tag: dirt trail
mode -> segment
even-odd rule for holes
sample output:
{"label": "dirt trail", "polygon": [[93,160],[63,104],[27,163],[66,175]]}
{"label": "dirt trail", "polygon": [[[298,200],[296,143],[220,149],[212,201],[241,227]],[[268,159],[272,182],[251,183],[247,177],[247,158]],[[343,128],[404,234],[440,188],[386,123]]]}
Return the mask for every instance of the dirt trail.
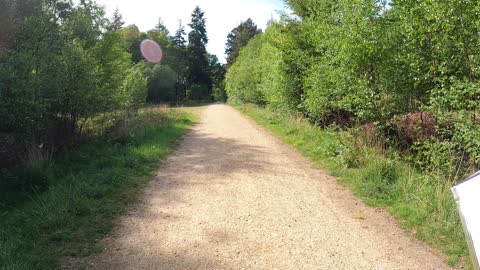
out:
{"label": "dirt trail", "polygon": [[181,144],[179,148],[160,168],[156,180],[149,185],[139,203],[125,216],[120,219],[118,227],[113,234],[104,241],[106,248],[102,255],[89,260],[87,269],[350,269],[451,269],[443,262],[443,258],[405,234],[385,211],[367,207],[347,190],[337,184],[335,179],[323,171],[313,168],[311,162],[230,107],[223,105],[212,105],[205,110],[201,121]]}

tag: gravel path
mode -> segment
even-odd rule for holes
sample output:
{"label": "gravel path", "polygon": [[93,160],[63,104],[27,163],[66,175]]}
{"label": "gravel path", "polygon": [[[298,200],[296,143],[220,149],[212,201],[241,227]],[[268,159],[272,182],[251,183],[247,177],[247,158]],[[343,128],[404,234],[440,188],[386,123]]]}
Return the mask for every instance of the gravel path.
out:
{"label": "gravel path", "polygon": [[223,105],[211,105],[203,113],[202,120],[184,140],[178,149],[160,168],[156,180],[151,183],[138,203],[121,219],[115,232],[104,241],[106,248],[102,255],[89,260],[87,269],[350,269],[450,269],[444,262],[443,258],[405,234],[385,211],[368,207],[344,188],[337,184],[335,178],[313,167],[311,162],[230,107]]}

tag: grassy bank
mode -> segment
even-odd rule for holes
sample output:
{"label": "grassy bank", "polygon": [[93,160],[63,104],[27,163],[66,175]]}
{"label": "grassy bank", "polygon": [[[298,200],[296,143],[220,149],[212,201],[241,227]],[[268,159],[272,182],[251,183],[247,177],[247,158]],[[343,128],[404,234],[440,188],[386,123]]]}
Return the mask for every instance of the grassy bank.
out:
{"label": "grassy bank", "polygon": [[136,197],[141,189],[153,176],[160,160],[170,153],[178,139],[187,132],[196,120],[196,116],[189,110],[157,108],[150,108],[131,118],[112,126],[105,135],[68,152],[64,151],[53,160],[30,172],[30,176],[41,179],[44,188],[24,194],[17,194],[17,200],[8,195],[6,190],[0,190],[0,197],[3,201],[0,205],[0,269],[51,269],[57,267],[60,259],[67,256],[85,256],[97,251],[96,241],[106,235],[112,228],[114,219],[125,210]]}
{"label": "grassy bank", "polygon": [[414,168],[397,153],[393,151],[381,151],[363,144],[361,139],[349,132],[341,132],[334,128],[326,129],[315,127],[300,117],[295,117],[255,106],[251,105],[235,105],[236,108],[273,132],[286,142],[295,147],[321,167],[329,170],[334,175],[339,177],[339,181],[350,188],[369,205],[386,208],[398,219],[401,226],[411,232],[418,238],[432,246],[441,249],[448,257],[448,262],[452,265],[460,264],[465,266],[466,270],[470,268],[467,249],[463,233],[450,190],[451,184],[441,176],[419,171]]}

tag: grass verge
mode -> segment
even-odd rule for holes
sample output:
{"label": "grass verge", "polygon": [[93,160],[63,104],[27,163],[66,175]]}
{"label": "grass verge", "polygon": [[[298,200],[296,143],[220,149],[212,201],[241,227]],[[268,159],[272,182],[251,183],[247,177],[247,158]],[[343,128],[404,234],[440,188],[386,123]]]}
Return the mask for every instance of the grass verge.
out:
{"label": "grass verge", "polygon": [[[79,257],[86,256],[98,251],[97,241],[111,231],[114,218],[121,214],[136,197],[141,189],[153,176],[158,167],[158,162],[171,152],[177,140],[188,131],[196,120],[195,114],[180,109],[150,108],[114,127],[109,134],[69,152],[62,153],[54,160],[31,173],[32,177],[41,178],[47,188],[29,193],[27,199],[23,198],[17,201],[9,199],[9,203],[0,204],[0,269],[52,269],[57,267],[60,259],[67,256]],[[0,191],[0,197],[7,197],[6,191]]]}
{"label": "grass verge", "polygon": [[348,132],[341,132],[334,128],[324,129],[313,126],[304,119],[252,105],[234,105],[234,107],[274,133],[287,143],[295,147],[319,166],[329,170],[334,175],[339,177],[339,181],[350,188],[355,194],[359,196],[369,205],[388,209],[391,214],[396,217],[403,228],[413,233],[416,237],[434,247],[441,249],[448,257],[448,264],[453,265],[463,265],[467,270],[472,267],[468,258],[468,252],[462,228],[450,190],[451,184],[442,176],[418,171],[401,158],[399,154],[391,151],[385,154],[361,144],[357,138]]}

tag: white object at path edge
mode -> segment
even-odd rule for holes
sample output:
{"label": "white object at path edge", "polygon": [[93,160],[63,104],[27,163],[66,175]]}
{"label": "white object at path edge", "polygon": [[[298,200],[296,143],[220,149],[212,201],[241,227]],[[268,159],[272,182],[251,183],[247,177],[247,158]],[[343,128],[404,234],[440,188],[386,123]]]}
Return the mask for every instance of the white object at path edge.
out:
{"label": "white object at path edge", "polygon": [[480,270],[479,260],[480,262],[480,249],[480,171],[479,171],[464,182],[452,188],[453,193],[458,207],[464,228],[470,251],[474,265],[474,269]]}

